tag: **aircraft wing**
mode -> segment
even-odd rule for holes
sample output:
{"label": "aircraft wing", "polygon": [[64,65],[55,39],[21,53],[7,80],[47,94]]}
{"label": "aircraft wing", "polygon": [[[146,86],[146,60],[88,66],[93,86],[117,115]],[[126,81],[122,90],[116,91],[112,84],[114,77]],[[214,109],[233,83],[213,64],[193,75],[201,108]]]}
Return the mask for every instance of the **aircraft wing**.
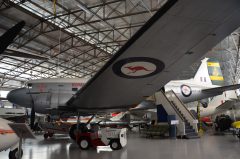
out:
{"label": "aircraft wing", "polygon": [[225,111],[234,107],[234,105],[236,102],[236,100],[228,100],[226,101],[222,104],[217,107],[216,110],[221,111]]}
{"label": "aircraft wing", "polygon": [[226,101],[217,107],[214,114],[218,114],[226,111],[230,109],[235,108],[235,105],[240,101],[236,100],[228,100]]}
{"label": "aircraft wing", "polygon": [[171,80],[175,79],[179,73],[204,55],[208,51],[229,34],[239,27],[240,21],[240,0],[168,0],[165,4],[125,45],[121,48],[117,52],[92,79],[87,82],[67,103],[70,109],[76,109],[100,110],[107,109],[126,108],[138,104],[146,98],[158,90]]}
{"label": "aircraft wing", "polygon": [[25,22],[23,21],[21,21],[15,25],[4,33],[4,34],[0,36],[0,54],[2,54],[7,47],[11,44],[16,36],[20,33],[21,29],[25,26]]}
{"label": "aircraft wing", "polygon": [[220,87],[218,87],[207,89],[202,90],[203,93],[211,93],[212,94],[213,93],[217,95],[222,94],[224,91],[235,90],[240,88],[240,84],[237,84],[233,85],[226,86]]}

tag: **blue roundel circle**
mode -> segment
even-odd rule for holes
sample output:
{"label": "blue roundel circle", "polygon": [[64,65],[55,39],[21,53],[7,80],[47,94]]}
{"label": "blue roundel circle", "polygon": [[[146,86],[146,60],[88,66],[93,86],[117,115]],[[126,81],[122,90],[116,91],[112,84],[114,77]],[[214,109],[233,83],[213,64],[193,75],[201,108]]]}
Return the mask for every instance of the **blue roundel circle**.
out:
{"label": "blue roundel circle", "polygon": [[144,78],[152,76],[157,74],[158,73],[162,72],[165,66],[163,62],[157,59],[146,57],[132,57],[130,58],[122,59],[118,61],[113,65],[112,69],[115,74],[121,77],[126,78],[135,79],[140,78]]}

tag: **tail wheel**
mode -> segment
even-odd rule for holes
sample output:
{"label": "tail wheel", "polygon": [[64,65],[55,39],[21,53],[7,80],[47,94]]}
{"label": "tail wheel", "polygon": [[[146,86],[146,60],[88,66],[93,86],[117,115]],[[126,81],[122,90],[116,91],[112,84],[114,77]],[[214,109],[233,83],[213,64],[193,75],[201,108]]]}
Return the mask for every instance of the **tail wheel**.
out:
{"label": "tail wheel", "polygon": [[122,146],[119,139],[112,139],[109,144],[112,150],[118,150],[122,148]]}
{"label": "tail wheel", "polygon": [[[9,152],[9,159],[18,159],[18,154],[19,152],[17,147],[15,150],[14,148],[14,150]],[[21,150],[21,157],[22,159],[23,151],[23,150]]]}
{"label": "tail wheel", "polygon": [[79,147],[83,150],[86,150],[90,148],[90,142],[88,138],[84,137],[80,138],[78,143]]}

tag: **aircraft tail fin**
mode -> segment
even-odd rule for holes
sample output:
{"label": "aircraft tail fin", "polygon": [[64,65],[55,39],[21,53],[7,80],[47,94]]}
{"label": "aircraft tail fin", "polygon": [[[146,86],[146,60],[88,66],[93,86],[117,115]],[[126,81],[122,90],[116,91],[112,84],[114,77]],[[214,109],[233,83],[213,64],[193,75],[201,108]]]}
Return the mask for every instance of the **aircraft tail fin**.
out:
{"label": "aircraft tail fin", "polygon": [[224,84],[224,80],[220,65],[219,61],[218,61],[214,59],[209,59],[207,62],[208,69],[208,73],[210,78],[213,85],[218,85],[223,86]]}
{"label": "aircraft tail fin", "polygon": [[224,84],[224,80],[220,66],[220,62],[215,59],[210,59],[207,58],[203,59],[201,64],[197,72],[194,77],[194,80],[199,82],[211,85],[216,85],[223,86]]}

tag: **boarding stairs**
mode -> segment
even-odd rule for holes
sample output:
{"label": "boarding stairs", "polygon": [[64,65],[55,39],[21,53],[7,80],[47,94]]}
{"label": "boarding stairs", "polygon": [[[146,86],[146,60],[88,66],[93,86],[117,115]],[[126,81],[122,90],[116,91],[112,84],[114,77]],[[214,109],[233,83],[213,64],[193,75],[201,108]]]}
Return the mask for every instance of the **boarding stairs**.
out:
{"label": "boarding stairs", "polygon": [[169,115],[176,115],[176,120],[180,121],[179,122],[176,126],[177,126],[177,135],[183,137],[190,139],[195,138],[199,138],[198,133],[198,127],[197,125],[198,121],[194,116],[186,107],[182,102],[176,95],[173,91],[169,91],[165,93],[162,92],[162,91],[158,91],[160,92],[155,93],[154,97],[155,99],[156,105],[162,105],[168,114]]}

